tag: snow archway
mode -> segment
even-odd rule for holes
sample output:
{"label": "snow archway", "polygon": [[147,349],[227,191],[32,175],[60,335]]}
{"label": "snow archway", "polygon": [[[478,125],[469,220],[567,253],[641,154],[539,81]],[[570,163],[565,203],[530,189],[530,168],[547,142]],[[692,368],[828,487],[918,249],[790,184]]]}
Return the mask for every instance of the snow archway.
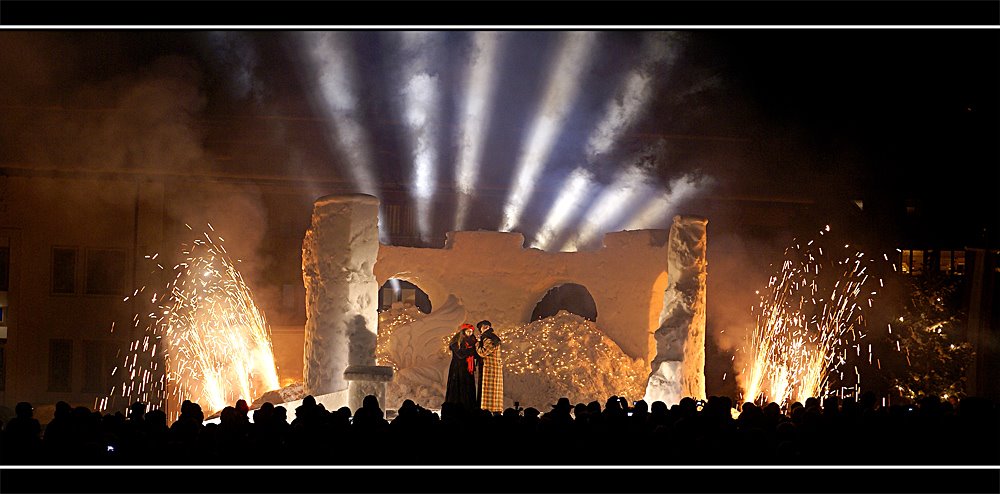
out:
{"label": "snow archway", "polygon": [[392,308],[394,304],[398,303],[404,306],[412,306],[417,308],[421,312],[428,315],[433,309],[427,294],[424,290],[414,283],[396,278],[391,278],[381,285],[379,292],[378,307],[379,312]]}
{"label": "snow archway", "polygon": [[[308,296],[306,334],[306,382],[312,386],[313,376],[331,379],[320,381],[333,391],[341,387],[330,385],[349,365],[374,363],[377,290],[391,278],[408,281],[424,289],[433,307],[457,307],[434,325],[434,332],[456,330],[459,323],[488,319],[500,330],[528,324],[538,302],[550,288],[570,282],[586,286],[601,316],[600,330],[629,358],[641,360],[647,385],[646,396],[673,403],[683,396],[704,397],[705,229],[707,219],[676,216],[670,230],[642,230],[607,233],[599,250],[575,252],[548,252],[525,247],[523,234],[512,232],[471,231],[449,232],[443,248],[416,248],[377,244],[377,198],[356,196],[328,197],[318,200],[312,226],[303,245],[303,272]],[[435,336],[415,347],[431,349]],[[377,246],[377,257],[372,261],[370,247]],[[352,361],[355,354],[364,358],[364,363]]]}
{"label": "snow archway", "polygon": [[573,283],[566,283],[549,289],[535,307],[530,318],[531,322],[556,315],[561,309],[590,321],[596,322],[598,313],[593,297],[585,286]]}

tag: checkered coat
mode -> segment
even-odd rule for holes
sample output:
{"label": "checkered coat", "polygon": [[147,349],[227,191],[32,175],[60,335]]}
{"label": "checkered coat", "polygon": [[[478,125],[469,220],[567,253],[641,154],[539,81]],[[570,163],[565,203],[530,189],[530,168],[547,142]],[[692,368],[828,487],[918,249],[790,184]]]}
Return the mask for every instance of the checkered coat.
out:
{"label": "checkered coat", "polygon": [[503,367],[501,359],[501,340],[491,328],[482,334],[477,347],[477,353],[482,357],[482,371],[480,387],[480,407],[485,410],[503,412]]}

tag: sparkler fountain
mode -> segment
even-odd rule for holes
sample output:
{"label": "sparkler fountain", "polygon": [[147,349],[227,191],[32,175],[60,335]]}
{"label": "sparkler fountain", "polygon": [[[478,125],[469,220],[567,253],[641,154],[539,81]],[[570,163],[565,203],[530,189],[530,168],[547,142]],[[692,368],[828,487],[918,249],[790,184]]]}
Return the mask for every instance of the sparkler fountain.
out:
{"label": "sparkler fountain", "polygon": [[[182,402],[186,399],[202,405],[207,416],[243,398],[249,402],[267,391],[280,388],[266,319],[254,302],[252,292],[218,238],[219,244],[207,231],[202,239],[195,239],[188,250],[182,253],[188,257],[173,267],[176,274],[168,284],[164,295],[153,294],[149,301],[159,306],[147,315],[148,325],[131,345],[122,363],[111,372],[123,380],[96,406],[100,411],[109,409],[113,400],[122,400],[126,406],[136,401],[145,403],[148,409],[168,408],[171,420],[175,419]],[[146,291],[144,286],[131,295],[136,298]],[[134,317],[135,327],[140,327],[139,314]],[[158,351],[165,367],[159,367]],[[155,262],[158,255],[146,256]]]}
{"label": "sparkler fountain", "polygon": [[[755,327],[743,352],[747,359],[742,374],[743,401],[787,403],[835,393],[828,379],[836,372],[839,382],[846,383],[839,368],[848,361],[848,347],[860,358],[863,346],[860,340],[866,336],[863,312],[870,307],[877,290],[863,289],[867,282],[876,276],[872,267],[876,259],[857,251],[850,251],[850,244],[844,245],[842,255],[811,240],[804,244],[796,243],[793,250],[785,249],[786,258],[779,274],[771,277],[767,292],[761,296]],[[853,385],[840,387],[841,397],[847,391],[860,394],[860,374],[855,364],[854,371],[856,379]],[[867,348],[868,362],[872,359],[871,344]],[[820,235],[830,230],[828,225]],[[878,279],[879,287],[884,281]]]}

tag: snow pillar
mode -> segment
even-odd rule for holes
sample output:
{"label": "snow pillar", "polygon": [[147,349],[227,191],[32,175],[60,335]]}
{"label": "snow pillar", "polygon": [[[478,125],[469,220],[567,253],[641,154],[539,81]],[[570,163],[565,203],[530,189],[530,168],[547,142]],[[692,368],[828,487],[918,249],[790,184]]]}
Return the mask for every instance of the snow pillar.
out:
{"label": "snow pillar", "polygon": [[[385,370],[375,366],[378,285],[373,271],[378,251],[378,198],[364,194],[327,195],[315,201],[311,224],[303,241],[302,259],[303,279],[306,291],[306,312],[303,377],[307,394],[322,395],[350,388],[348,395],[349,404],[353,394],[365,392],[379,396],[365,387],[368,375],[377,376],[371,381],[384,383]],[[391,380],[391,367],[387,373]],[[350,366],[351,372],[344,376]],[[381,395],[384,400],[384,388]]]}
{"label": "snow pillar", "polygon": [[675,216],[669,233],[667,257],[668,284],[664,296],[659,328],[653,334],[656,344],[656,354],[651,363],[651,370],[644,400],[650,403],[659,400],[669,405],[678,403],[681,398],[688,397],[706,399],[704,370],[705,362],[706,266],[706,233],[707,219],[687,216]]}

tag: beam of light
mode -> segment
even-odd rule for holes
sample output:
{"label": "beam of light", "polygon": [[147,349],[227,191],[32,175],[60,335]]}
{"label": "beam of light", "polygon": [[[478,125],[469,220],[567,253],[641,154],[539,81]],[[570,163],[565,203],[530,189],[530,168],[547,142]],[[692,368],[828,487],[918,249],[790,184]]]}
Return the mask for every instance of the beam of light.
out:
{"label": "beam of light", "polygon": [[401,32],[403,49],[409,58],[404,69],[404,82],[402,90],[404,109],[405,123],[410,132],[413,160],[413,173],[410,186],[412,196],[415,200],[419,236],[423,242],[430,241],[432,200],[436,187],[436,172],[438,155],[435,143],[438,136],[438,110],[440,106],[440,93],[438,77],[431,73],[429,57],[440,34],[435,32]]}
{"label": "beam of light", "polygon": [[532,193],[559,131],[579,90],[579,79],[584,70],[589,64],[596,39],[596,34],[591,32],[569,32],[564,35],[561,46],[558,60],[551,74],[540,108],[531,125],[527,144],[517,162],[515,175],[510,194],[505,204],[501,231],[510,231],[518,225],[522,214]]}
{"label": "beam of light", "polygon": [[[604,117],[590,134],[586,147],[586,158],[588,167],[611,148],[624,130],[630,126],[647,106],[652,93],[653,71],[659,64],[671,58],[675,48],[668,33],[656,33],[645,36],[639,62],[626,76],[615,97],[608,102]],[[549,211],[549,219],[537,235],[535,245],[544,249],[553,238],[559,236],[560,232],[555,229],[563,229],[565,219],[562,213],[564,205],[558,200]],[[569,248],[576,250],[576,243],[570,243]]]}
{"label": "beam of light", "polygon": [[[871,307],[872,298],[878,291],[862,290],[863,285],[876,277],[867,271],[875,260],[855,251],[833,259],[833,249],[825,249],[814,240],[807,243],[796,243],[793,249],[786,249],[786,258],[779,273],[770,278],[767,291],[761,295],[755,326],[743,351],[747,358],[740,378],[744,401],[785,404],[811,397],[822,397],[831,393],[830,376],[842,374],[837,369],[847,361],[847,348],[853,348],[860,359],[862,345],[857,341],[864,337],[864,311]],[[849,387],[856,392],[860,390],[860,375],[855,367],[856,384]],[[871,360],[871,348],[869,344],[867,358]],[[842,397],[847,387],[839,388]]]}
{"label": "beam of light", "polygon": [[473,50],[468,65],[466,79],[467,91],[465,97],[464,108],[461,114],[461,135],[459,139],[459,157],[456,173],[456,184],[459,193],[455,221],[455,230],[459,231],[464,229],[469,206],[480,168],[481,147],[486,130],[485,126],[488,121],[493,97],[499,38],[499,33],[483,31],[475,33]]}
{"label": "beam of light", "polygon": [[[357,189],[363,193],[379,197],[379,189],[373,170],[372,154],[369,139],[362,125],[362,110],[359,106],[355,76],[356,72],[353,51],[349,38],[350,34],[343,32],[305,32],[303,36],[307,51],[319,74],[319,84],[329,117],[334,121],[334,138],[338,145],[340,151],[346,159],[348,170]],[[389,236],[382,206],[379,208],[379,236],[382,243],[389,244]]]}
{"label": "beam of light", "polygon": [[577,168],[568,177],[559,196],[550,211],[543,226],[536,236],[530,247],[545,250],[572,215],[578,209],[585,198],[592,182],[592,174],[584,168]]}
{"label": "beam of light", "polygon": [[255,102],[260,103],[262,98],[262,92],[253,90],[262,83],[259,78],[255,75],[259,62],[255,48],[242,33],[231,31],[215,31],[207,33],[210,47],[214,50],[218,63],[226,66],[230,78],[237,88],[237,98],[244,98],[253,96]]}
{"label": "beam of light", "polygon": [[712,179],[705,177],[697,177],[693,175],[684,175],[669,182],[668,190],[652,198],[644,208],[636,213],[625,225],[624,230],[651,229],[662,229],[668,227],[668,221],[678,204],[698,194],[704,188],[713,183]]}
{"label": "beam of light", "polygon": [[630,126],[647,106],[652,93],[654,70],[658,65],[673,58],[675,47],[670,33],[659,32],[647,35],[644,39],[639,62],[625,77],[622,86],[618,89],[616,97],[609,101],[604,117],[598,124],[588,139],[585,153],[590,161],[609,150],[624,130]]}
{"label": "beam of light", "polygon": [[[111,371],[120,381],[98,405],[102,411],[110,408],[113,401],[122,401],[126,407],[136,401],[145,402],[148,410],[162,408],[173,402],[170,419],[175,419],[184,399],[200,404],[208,415],[242,399],[250,403],[268,391],[280,389],[270,336],[270,329],[264,315],[255,304],[252,293],[223,246],[205,232],[204,239],[196,239],[185,253],[188,257],[173,267],[175,274],[167,285],[165,295],[153,294],[149,301],[158,308],[143,317],[138,314],[132,319],[137,329],[144,319],[149,325],[131,345],[122,362]],[[144,288],[135,290],[132,296],[136,297],[145,292]],[[158,363],[157,354],[165,363],[165,368]]]}
{"label": "beam of light", "polygon": [[632,203],[640,197],[644,192],[648,192],[648,187],[645,183],[647,179],[645,172],[638,167],[630,166],[618,175],[615,181],[602,192],[595,203],[584,213],[583,222],[576,235],[568,240],[562,247],[560,251],[575,251],[589,244],[598,235],[605,232],[614,221],[619,220],[624,211],[630,210]]}

